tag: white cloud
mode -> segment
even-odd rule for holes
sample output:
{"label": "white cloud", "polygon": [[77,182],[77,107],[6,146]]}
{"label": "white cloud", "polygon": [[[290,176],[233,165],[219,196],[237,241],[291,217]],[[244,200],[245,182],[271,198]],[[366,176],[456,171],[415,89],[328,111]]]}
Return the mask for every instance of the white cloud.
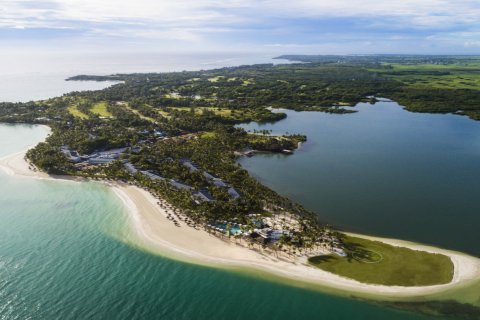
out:
{"label": "white cloud", "polygon": [[139,21],[193,26],[199,24],[211,23],[215,24],[224,23],[237,23],[249,21],[252,16],[270,18],[276,17],[289,18],[310,17],[314,18],[331,17],[400,17],[410,21],[413,25],[424,26],[441,26],[445,24],[474,22],[480,20],[480,6],[478,1],[464,0],[406,0],[396,1],[374,0],[337,0],[333,1],[315,0],[299,0],[295,1],[275,0],[172,0],[54,0],[43,2],[27,0],[3,0],[0,5],[0,21],[15,20],[23,24],[33,20],[41,20],[48,26],[60,23],[67,24],[71,21],[97,23]]}
{"label": "white cloud", "polygon": [[[362,27],[381,32],[391,30],[390,36],[383,38],[395,41],[409,41],[412,37],[408,32],[402,34],[401,30],[414,29],[431,31],[432,39],[452,36],[450,29],[455,28],[466,34],[480,24],[480,4],[478,0],[300,0],[293,1],[281,0],[39,0],[0,0],[0,28],[40,28],[77,30],[85,37],[114,37],[174,40],[196,43],[209,40],[207,35],[231,34],[234,39],[234,32],[245,31],[256,37],[256,29],[259,25],[266,29],[265,35],[279,35],[297,32],[294,25],[289,25],[287,20],[317,20],[333,18],[351,19],[350,23],[361,23]],[[463,36],[460,45],[473,47],[478,39],[477,35]],[[355,38],[356,29],[345,32],[345,38]],[[287,44],[277,43],[285,48],[293,39],[284,39]],[[280,36],[270,41],[275,42],[282,41]],[[287,21],[285,26],[280,26],[282,21]],[[369,39],[360,39],[366,44]]]}
{"label": "white cloud", "polygon": [[480,47],[480,41],[466,41],[464,44],[465,47]]}

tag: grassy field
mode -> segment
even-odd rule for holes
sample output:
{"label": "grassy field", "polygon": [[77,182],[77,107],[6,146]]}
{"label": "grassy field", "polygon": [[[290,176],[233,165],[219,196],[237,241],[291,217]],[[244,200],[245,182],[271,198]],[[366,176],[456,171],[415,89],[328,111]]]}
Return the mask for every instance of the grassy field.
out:
{"label": "grassy field", "polygon": [[95,103],[90,110],[93,113],[98,115],[102,117],[113,117],[113,116],[107,109],[107,102],[97,102],[99,103]]}
{"label": "grassy field", "polygon": [[201,108],[197,108],[196,111],[197,112],[203,113],[204,110],[212,111],[213,112],[217,115],[224,117],[230,117],[232,114],[232,110],[224,108],[207,107],[203,107]]}
{"label": "grassy field", "polygon": [[177,93],[171,93],[169,94],[165,94],[164,97],[170,99],[178,100],[180,99],[184,99],[184,97]]}
{"label": "grassy field", "polygon": [[210,82],[214,83],[219,81],[219,80],[224,78],[224,76],[215,76],[217,77],[208,78],[207,80]]}
{"label": "grassy field", "polygon": [[[242,121],[246,119],[255,119],[257,115],[254,110],[248,109],[238,110],[234,110],[225,108],[213,107],[195,107],[194,110],[196,115],[202,115],[206,111],[212,111],[215,115],[220,116],[227,119],[234,120]],[[188,107],[168,107],[171,109],[181,111],[188,112],[192,109]]]}
{"label": "grassy field", "polygon": [[69,114],[71,114],[75,117],[83,119],[88,119],[89,117],[88,115],[84,113],[79,110],[78,111],[77,105],[73,104],[66,109],[71,113]]}
{"label": "grassy field", "polygon": [[480,74],[472,73],[451,73],[453,74],[439,76],[423,75],[419,75],[395,76],[396,79],[402,82],[411,87],[419,88],[423,88],[452,89],[465,89],[480,90]]}
{"label": "grassy field", "polygon": [[[414,88],[456,89],[463,89],[480,90],[480,63],[476,62],[470,62],[472,63],[450,64],[441,65],[433,64],[388,64],[393,68],[388,70],[384,69],[368,69],[371,71],[386,75],[407,85]],[[436,72],[445,74],[431,74]]]}
{"label": "grassy field", "polygon": [[[194,107],[195,114],[200,115],[204,113],[204,111],[211,111],[216,115],[218,115],[224,117],[230,117],[232,114],[232,110],[224,108],[208,107]],[[171,109],[181,111],[188,112],[192,109],[189,107],[168,107]]]}
{"label": "grassy field", "polygon": [[213,138],[216,136],[216,133],[211,131],[207,131],[209,132],[205,132],[200,135],[201,140],[202,139],[206,139]]}
{"label": "grassy field", "polygon": [[[266,118],[268,121],[272,121],[270,116],[274,114],[267,110],[263,109],[231,109],[219,107],[208,107],[204,106],[198,107],[167,107],[167,111],[171,113],[174,111],[189,112],[193,109],[195,115],[200,116],[205,115],[207,111],[212,112],[217,116],[221,117],[228,121],[242,122],[253,121],[265,121]],[[165,116],[172,116],[168,112]],[[157,112],[164,112],[166,111],[159,111],[157,108]]]}
{"label": "grassy field", "polygon": [[319,256],[310,258],[309,263],[321,269],[349,278],[365,283],[386,285],[393,286],[424,286],[449,283],[452,280],[454,268],[452,261],[447,256],[408,249],[400,247],[396,247],[380,242],[351,237],[346,237],[347,251],[348,257],[341,257],[334,254],[326,256]]}
{"label": "grassy field", "polygon": [[157,112],[162,116],[168,119],[171,118],[171,117],[168,112],[161,110],[156,109]]}
{"label": "grassy field", "polygon": [[[155,121],[156,120],[150,117],[145,116],[137,110],[133,108],[127,104],[124,104],[121,106],[127,109],[136,115],[140,118],[144,120],[154,123]],[[150,107],[152,106],[146,105]]]}

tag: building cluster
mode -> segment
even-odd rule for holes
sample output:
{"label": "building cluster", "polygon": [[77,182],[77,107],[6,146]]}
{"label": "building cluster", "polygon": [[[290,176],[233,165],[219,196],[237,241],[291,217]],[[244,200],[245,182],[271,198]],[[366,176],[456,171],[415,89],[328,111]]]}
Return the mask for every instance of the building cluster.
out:
{"label": "building cluster", "polygon": [[280,240],[283,235],[289,236],[287,235],[291,234],[288,231],[284,230],[276,230],[266,227],[267,228],[259,229],[255,229],[255,231],[260,237],[264,239],[264,241],[276,241]]}
{"label": "building cluster", "polygon": [[[197,204],[204,202],[216,201],[207,188],[202,188],[197,190],[193,187],[175,179],[168,179],[159,175],[155,172],[150,170],[138,170],[129,160],[124,160],[123,165],[126,171],[132,175],[141,174],[155,181],[167,181],[170,185],[179,190],[185,190],[191,192],[193,198]],[[97,165],[108,164],[116,160],[120,159],[121,154],[125,152],[128,148],[120,148],[107,150],[86,155],[79,154],[76,150],[72,150],[67,146],[62,146],[60,150],[70,162],[72,162],[79,166]],[[241,197],[241,193],[232,186],[221,179],[213,175],[206,171],[202,171],[203,176],[205,177],[209,184],[220,188],[224,188],[233,201]],[[187,159],[183,159],[182,164],[189,169],[191,173],[200,171],[199,167]],[[130,149],[131,152],[136,153],[140,152],[140,147],[135,147]],[[161,137],[165,134],[160,131],[154,131]]]}
{"label": "building cluster", "polygon": [[[234,200],[240,198],[241,196],[240,192],[230,185],[225,182],[221,179],[213,175],[206,171],[203,171],[202,174],[210,184],[218,187],[225,188],[230,197]],[[198,167],[188,159],[183,159],[182,162],[183,165],[188,168],[191,173],[201,171]],[[200,199],[205,199],[204,201],[214,201],[212,200],[205,200],[210,198],[208,191],[207,191],[200,195]]]}
{"label": "building cluster", "polygon": [[67,146],[61,146],[60,150],[67,158],[70,162],[77,163],[87,163],[92,165],[103,164],[107,164],[112,162],[120,158],[120,155],[128,148],[119,148],[98,152],[93,153],[88,155],[81,155],[76,151],[71,149]]}
{"label": "building cluster", "polygon": [[[204,202],[216,201],[207,188],[202,188],[196,191],[195,188],[175,179],[168,179],[159,175],[152,171],[142,171],[137,169],[133,164],[125,160],[123,164],[127,172],[128,172],[132,175],[139,173],[153,180],[158,180],[167,181],[170,185],[179,190],[185,190],[191,192],[192,196],[197,204]],[[232,200],[240,198],[241,196],[240,192],[233,187],[226,183],[221,179],[216,177],[205,171],[202,172],[204,176],[210,184],[220,187],[225,188]],[[190,161],[183,159],[182,164],[188,168],[191,173],[196,172],[200,170],[197,166]]]}
{"label": "building cluster", "polygon": [[275,229],[270,226],[263,221],[260,217],[259,219],[257,214],[250,214],[249,217],[251,223],[247,225],[240,224],[233,221],[217,221],[213,223],[206,225],[210,228],[223,233],[233,235],[238,235],[247,236],[256,239],[260,240],[264,244],[278,241],[284,236],[291,236],[290,232],[286,230],[281,230]]}

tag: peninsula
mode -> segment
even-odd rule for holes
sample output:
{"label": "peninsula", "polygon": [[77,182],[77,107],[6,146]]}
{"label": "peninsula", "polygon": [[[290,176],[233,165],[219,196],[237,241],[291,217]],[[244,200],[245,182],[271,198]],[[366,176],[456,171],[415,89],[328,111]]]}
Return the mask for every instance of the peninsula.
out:
{"label": "peninsula", "polygon": [[[456,62],[443,57],[418,58],[410,57],[355,59],[348,57],[287,57],[307,63],[282,65],[256,65],[205,71],[154,74],[123,74],[107,76],[77,76],[68,80],[115,80],[123,82],[100,91],[76,92],[43,101],[0,104],[0,121],[8,123],[30,123],[48,125],[52,134],[43,142],[26,152],[2,159],[0,165],[7,173],[42,178],[57,178],[73,180],[98,180],[112,187],[128,209],[135,236],[150,249],[181,259],[212,265],[252,268],[303,282],[387,298],[436,294],[480,278],[480,259],[456,252],[394,240],[374,238],[343,233],[323,222],[320,216],[261,184],[236,162],[236,157],[251,156],[257,152],[273,152],[291,156],[308,138],[301,134],[274,135],[267,131],[245,132],[234,124],[252,121],[278,121],[286,116],[271,109],[278,108],[345,114],[356,112],[351,106],[360,101],[375,102],[378,96],[397,99],[413,112],[450,112],[478,119],[478,91],[464,84],[457,88],[440,87],[442,77],[475,77],[476,60]],[[416,65],[428,75],[402,71]],[[435,102],[440,94],[443,102],[456,101],[447,107]],[[429,67],[443,71],[433,73]]]}

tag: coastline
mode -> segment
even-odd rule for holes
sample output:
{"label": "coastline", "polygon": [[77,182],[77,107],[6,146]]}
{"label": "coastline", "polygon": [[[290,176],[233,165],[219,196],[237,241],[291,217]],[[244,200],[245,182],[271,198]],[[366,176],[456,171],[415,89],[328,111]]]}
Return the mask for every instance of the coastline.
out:
{"label": "coastline", "polygon": [[[293,261],[289,261],[246,248],[229,241],[224,241],[202,230],[197,230],[186,225],[183,221],[179,221],[179,226],[175,226],[168,218],[168,210],[159,206],[156,199],[148,192],[137,187],[118,182],[102,181],[101,183],[109,187],[122,202],[127,210],[132,235],[135,239],[134,244],[150,251],[188,262],[216,267],[258,271],[267,273],[280,278],[319,287],[329,288],[353,295],[370,295],[379,298],[409,298],[437,294],[459,287],[463,286],[480,278],[480,259],[462,253],[395,239],[387,239],[356,234],[352,235],[412,249],[442,254],[449,256],[454,265],[454,275],[452,281],[448,284],[420,287],[409,287],[387,286],[366,284],[339,276],[307,265],[306,257],[298,257]],[[0,169],[11,175],[42,179],[72,181],[90,181],[90,179],[66,176],[51,176],[43,172],[33,171],[24,158],[25,150],[0,159]]]}

